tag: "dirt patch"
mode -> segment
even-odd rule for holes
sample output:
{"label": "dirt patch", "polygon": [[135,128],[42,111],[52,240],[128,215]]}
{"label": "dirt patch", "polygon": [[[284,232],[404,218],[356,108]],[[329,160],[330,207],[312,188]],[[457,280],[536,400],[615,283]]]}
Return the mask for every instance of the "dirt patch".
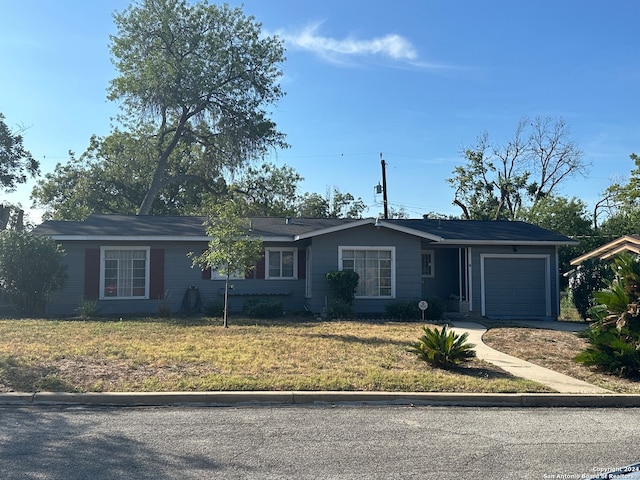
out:
{"label": "dirt patch", "polygon": [[621,393],[640,393],[640,382],[628,380],[607,374],[574,362],[573,358],[587,346],[587,341],[580,337],[578,333],[523,327],[495,327],[488,330],[483,337],[483,341],[490,347],[510,355],[590,383],[595,385]]}

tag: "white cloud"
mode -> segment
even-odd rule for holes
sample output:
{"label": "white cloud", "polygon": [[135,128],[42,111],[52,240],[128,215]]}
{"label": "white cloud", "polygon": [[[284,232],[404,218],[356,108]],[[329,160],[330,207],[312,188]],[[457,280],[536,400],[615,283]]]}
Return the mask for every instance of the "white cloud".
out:
{"label": "white cloud", "polygon": [[319,33],[320,22],[309,25],[302,30],[294,33],[281,30],[275,33],[285,41],[286,47],[311,51],[326,59],[334,61],[340,61],[352,56],[382,56],[393,60],[414,63],[418,58],[418,53],[410,41],[400,35],[390,34],[370,39],[358,39],[351,37],[343,39],[336,39],[324,36]]}

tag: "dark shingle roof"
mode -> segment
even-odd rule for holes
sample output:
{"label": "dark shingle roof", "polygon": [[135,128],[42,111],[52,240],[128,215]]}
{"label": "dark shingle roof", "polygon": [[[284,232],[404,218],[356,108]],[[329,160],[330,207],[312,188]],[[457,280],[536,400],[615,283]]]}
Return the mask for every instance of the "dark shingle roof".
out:
{"label": "dark shingle roof", "polygon": [[447,241],[453,242],[457,241],[490,243],[497,242],[527,242],[560,243],[574,243],[565,236],[528,223],[517,221],[484,221],[462,220],[414,219],[395,219],[382,221],[397,225],[441,238]]}
{"label": "dark shingle roof", "polygon": [[199,236],[205,235],[203,224],[204,217],[116,215],[90,215],[85,221],[45,221],[35,229],[36,233],[47,235],[62,236],[76,235],[81,236]]}
{"label": "dark shingle roof", "polygon": [[[37,234],[56,236],[68,236],[99,237],[124,236],[203,237],[207,234],[204,224],[206,217],[198,216],[147,216],[125,215],[99,215],[95,214],[90,216],[84,221],[45,221],[34,230]],[[257,236],[271,237],[276,236],[292,237],[298,235],[328,228],[337,227],[356,221],[351,219],[322,218],[318,219],[304,218],[298,218],[254,217],[251,221],[251,231]]]}
{"label": "dark shingle roof", "polygon": [[[84,221],[47,221],[35,228],[36,233],[69,240],[114,237],[148,237],[181,239],[206,237],[205,217],[173,216],[99,215],[91,215]],[[508,221],[479,221],[423,219],[392,219],[379,221],[379,227],[399,230],[437,242],[457,244],[468,243],[494,243],[565,244],[574,242],[564,236],[524,222]],[[299,218],[255,217],[251,219],[251,231],[254,235],[269,239],[295,240],[299,235],[303,238],[363,224],[373,224],[374,219]]]}

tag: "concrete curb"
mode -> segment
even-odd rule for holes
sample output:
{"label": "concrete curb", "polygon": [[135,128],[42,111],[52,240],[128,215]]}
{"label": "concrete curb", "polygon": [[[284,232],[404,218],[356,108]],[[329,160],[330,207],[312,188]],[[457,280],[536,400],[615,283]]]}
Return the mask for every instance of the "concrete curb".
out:
{"label": "concrete curb", "polygon": [[253,406],[276,405],[316,405],[339,404],[406,406],[439,406],[530,407],[587,407],[591,408],[640,407],[640,394],[613,394],[609,395],[591,394],[482,393],[398,392],[368,392],[294,391],[284,392],[274,391],[246,392],[231,391],[227,392],[160,392],[154,393],[136,392],[82,393],[41,392],[33,394],[25,393],[0,393],[0,406],[45,406],[58,405],[139,407],[144,406]]}

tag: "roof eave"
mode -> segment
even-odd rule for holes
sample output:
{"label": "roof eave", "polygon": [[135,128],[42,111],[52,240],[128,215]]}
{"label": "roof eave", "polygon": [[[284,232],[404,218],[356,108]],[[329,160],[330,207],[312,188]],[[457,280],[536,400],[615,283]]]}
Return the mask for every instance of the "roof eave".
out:
{"label": "roof eave", "polygon": [[408,234],[422,238],[428,239],[437,242],[442,242],[446,240],[443,237],[425,232],[407,227],[395,224],[378,219],[375,223],[376,227],[382,227]]}
{"label": "roof eave", "polygon": [[[157,241],[174,242],[208,242],[212,237],[199,235],[189,236],[190,235],[180,236],[144,235],[131,235],[127,236],[115,235],[55,235],[49,235],[53,240],[60,241],[109,241],[132,242],[153,242]],[[256,238],[261,238],[263,242],[284,242],[289,243],[294,241],[293,237],[289,236],[274,236],[270,237],[262,236],[256,236]]]}
{"label": "roof eave", "polygon": [[140,241],[144,242],[157,241],[179,241],[190,242],[195,241],[199,242],[204,241],[209,241],[210,237],[204,236],[173,236],[151,235],[69,235],[62,235],[55,234],[49,235],[53,240],[60,241]]}
{"label": "roof eave", "polygon": [[497,245],[502,246],[506,245],[529,246],[557,246],[574,245],[579,242],[573,241],[546,241],[538,240],[540,241],[531,240],[523,241],[515,239],[510,240],[445,240],[439,243],[446,245]]}
{"label": "roof eave", "polygon": [[367,219],[358,220],[344,224],[338,225],[333,226],[311,231],[296,235],[292,239],[296,241],[314,237],[317,236],[331,233],[361,226],[368,225],[372,225],[376,223],[375,219],[371,218],[365,218]]}
{"label": "roof eave", "polygon": [[622,247],[629,244],[640,245],[640,239],[633,236],[626,235],[606,244],[570,261],[570,265],[579,265],[585,261],[593,258],[610,256],[609,253],[615,250],[618,245]]}

